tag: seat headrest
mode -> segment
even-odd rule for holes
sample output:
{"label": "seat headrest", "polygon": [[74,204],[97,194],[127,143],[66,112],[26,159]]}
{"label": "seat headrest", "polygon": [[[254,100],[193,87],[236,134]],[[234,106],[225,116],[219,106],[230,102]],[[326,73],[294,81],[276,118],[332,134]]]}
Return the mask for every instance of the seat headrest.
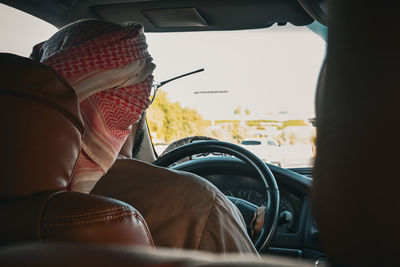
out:
{"label": "seat headrest", "polygon": [[397,3],[379,4],[372,1],[364,1],[362,7],[355,1],[329,1],[329,24],[328,45],[326,62],[322,71],[317,96],[317,155],[314,168],[312,193],[314,213],[320,230],[324,251],[335,266],[393,266],[398,260],[398,241],[400,237],[400,216],[392,216],[398,210],[400,181],[398,173],[398,162],[400,147],[396,125],[400,125],[399,106],[399,78],[400,40],[397,36],[399,31],[398,8]]}
{"label": "seat headrest", "polygon": [[65,188],[69,182],[80,151],[80,144],[84,126],[80,115],[78,99],[72,87],[51,68],[26,58],[8,54],[0,53],[0,75],[1,79],[0,90],[0,119],[2,123],[2,131],[0,131],[0,143],[1,151],[0,164],[2,172],[0,182],[0,199],[8,199],[25,196],[40,192]]}

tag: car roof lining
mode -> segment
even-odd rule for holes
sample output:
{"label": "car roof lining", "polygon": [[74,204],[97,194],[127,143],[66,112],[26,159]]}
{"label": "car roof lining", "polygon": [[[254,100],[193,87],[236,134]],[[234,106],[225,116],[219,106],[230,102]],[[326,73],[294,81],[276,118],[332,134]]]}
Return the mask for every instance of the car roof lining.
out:
{"label": "car roof lining", "polygon": [[[0,2],[31,14],[52,24],[59,28],[77,20],[87,18],[95,18],[115,22],[135,21],[144,25],[146,32],[170,32],[193,31],[235,30],[265,28],[277,23],[284,24],[288,22],[294,25],[301,26],[311,24],[313,20],[296,0],[0,0]],[[181,9],[193,10],[193,14],[197,14],[205,22],[193,24],[193,19],[197,15],[183,14]],[[175,24],[160,25],[153,20],[170,22],[173,18]],[[146,15],[149,11],[156,15],[152,19]]]}

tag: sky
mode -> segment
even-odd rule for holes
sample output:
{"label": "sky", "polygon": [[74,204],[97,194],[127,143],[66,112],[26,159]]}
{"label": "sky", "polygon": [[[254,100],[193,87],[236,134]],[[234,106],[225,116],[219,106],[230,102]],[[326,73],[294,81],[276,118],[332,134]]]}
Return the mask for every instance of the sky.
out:
{"label": "sky", "polygon": [[[241,31],[201,33],[168,34],[169,38],[165,38],[166,34],[148,34],[147,39],[149,50],[157,66],[155,73],[155,79],[159,82],[181,74],[202,68],[206,71],[171,82],[160,89],[167,91],[171,98],[187,105],[195,108],[206,117],[232,118],[234,109],[238,106],[249,109],[253,117],[262,117],[269,113],[277,113],[281,111],[286,111],[297,117],[314,117],[314,106],[315,90],[318,76],[325,53],[325,43],[321,38],[306,28],[296,30],[292,28],[284,29],[276,27],[272,29]],[[198,91],[229,91],[224,94],[194,94]]]}
{"label": "sky", "polygon": [[[292,119],[299,118],[310,118],[314,116],[314,101],[316,84],[322,61],[325,55],[325,42],[317,35],[304,27],[287,26],[283,27],[275,26],[271,28],[256,30],[217,32],[187,33],[147,33],[147,40],[150,52],[157,67],[154,73],[155,81],[159,82],[203,67],[205,71],[170,83],[159,89],[166,91],[172,101],[177,101],[183,106],[187,106],[195,109],[206,119],[234,119],[238,117],[232,112],[239,106],[250,110],[250,119],[263,119],[283,111],[287,111]],[[0,4],[0,30],[1,34],[0,51],[12,53],[24,56],[29,56],[32,46],[48,38],[57,31],[55,27],[41,20],[19,11]],[[199,91],[229,91],[222,94],[194,94]]]}
{"label": "sky", "polygon": [[57,28],[50,24],[28,14],[2,4],[0,4],[0,31],[1,35],[0,48],[0,52],[5,52],[12,53],[23,56],[29,56],[34,45],[47,39],[58,30]]}

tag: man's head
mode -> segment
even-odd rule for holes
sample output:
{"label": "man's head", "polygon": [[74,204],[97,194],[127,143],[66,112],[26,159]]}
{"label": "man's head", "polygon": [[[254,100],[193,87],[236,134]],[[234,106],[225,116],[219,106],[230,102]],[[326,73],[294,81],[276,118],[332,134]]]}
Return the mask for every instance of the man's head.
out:
{"label": "man's head", "polygon": [[87,191],[87,186],[82,190],[78,184],[85,181],[97,181],[112,165],[130,133],[132,128],[140,127],[138,123],[149,104],[149,96],[153,78],[151,74],[155,66],[152,62],[152,59],[148,53],[142,26],[134,23],[129,23],[122,25],[96,20],[86,20],[73,23],[64,27],[45,42],[35,47],[31,57],[47,65],[51,66],[72,85],[77,95],[80,103],[81,112],[85,125],[85,132],[82,142],[82,149],[72,181],[71,189],[79,191]]}

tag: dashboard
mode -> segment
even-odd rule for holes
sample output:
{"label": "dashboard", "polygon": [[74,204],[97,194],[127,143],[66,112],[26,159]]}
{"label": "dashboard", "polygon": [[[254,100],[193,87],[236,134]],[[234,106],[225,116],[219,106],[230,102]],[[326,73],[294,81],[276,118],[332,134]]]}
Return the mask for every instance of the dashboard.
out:
{"label": "dashboard", "polygon": [[[235,197],[246,200],[258,206],[266,206],[267,200],[263,191],[265,187],[261,182],[252,177],[228,175],[206,175],[205,178],[215,185],[226,195]],[[285,191],[280,190],[281,197],[280,198],[280,211],[281,217],[277,231],[287,233],[292,233],[296,232],[297,224],[295,223],[299,221],[299,219],[302,204],[300,198],[284,190]]]}
{"label": "dashboard", "polygon": [[[268,164],[268,165],[276,180],[279,187],[280,197],[279,212],[280,216],[277,230],[268,249],[265,253],[308,258],[316,260],[323,257],[322,247],[319,238],[319,234],[317,226],[311,212],[311,206],[310,191],[312,179],[310,178],[311,170],[299,170],[295,169],[291,170]],[[247,164],[237,159],[230,157],[217,157],[213,158],[202,158],[187,161],[176,166],[174,168],[194,173],[203,177],[213,184],[226,195],[242,199],[252,203],[258,206],[265,205],[267,200],[264,193],[265,187],[255,171]]]}

